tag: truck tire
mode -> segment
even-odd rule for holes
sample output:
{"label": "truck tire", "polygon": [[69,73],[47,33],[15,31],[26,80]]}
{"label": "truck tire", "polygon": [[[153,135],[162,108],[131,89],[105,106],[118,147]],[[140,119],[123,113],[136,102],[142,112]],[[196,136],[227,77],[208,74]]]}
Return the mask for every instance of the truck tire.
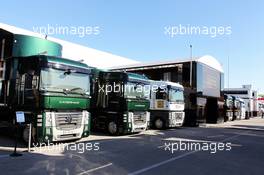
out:
{"label": "truck tire", "polygon": [[119,131],[118,133],[118,126],[116,122],[114,121],[110,121],[108,124],[107,128],[110,135],[118,135]]}
{"label": "truck tire", "polygon": [[29,141],[29,131],[30,127],[28,126],[26,126],[23,130],[22,134],[22,138],[25,143],[28,143]]}
{"label": "truck tire", "polygon": [[154,125],[156,129],[164,129],[165,127],[165,123],[161,118],[157,118],[154,122]]}

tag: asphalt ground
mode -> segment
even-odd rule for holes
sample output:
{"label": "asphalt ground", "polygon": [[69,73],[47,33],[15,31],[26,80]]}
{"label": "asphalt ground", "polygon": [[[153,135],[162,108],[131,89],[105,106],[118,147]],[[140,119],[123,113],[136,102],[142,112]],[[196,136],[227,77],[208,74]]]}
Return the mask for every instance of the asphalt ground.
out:
{"label": "asphalt ground", "polygon": [[[80,174],[128,174],[132,175],[141,174],[167,174],[194,174],[199,175],[210,174],[238,174],[243,175],[254,174],[258,174],[262,175],[264,171],[264,131],[251,128],[260,128],[264,126],[264,119],[256,118],[243,122],[243,128],[216,126],[191,128],[187,127],[165,130],[151,130],[138,134],[116,137],[108,136],[104,134],[96,133],[87,138],[81,140],[76,143],[72,142],[58,146],[51,146],[33,147],[31,153],[25,152],[28,148],[19,142],[19,150],[23,155],[20,157],[9,157],[13,150],[12,145],[13,141],[11,137],[0,138],[0,166],[1,174]],[[241,123],[233,122],[233,125],[241,125]],[[247,122],[250,127],[245,129]]]}

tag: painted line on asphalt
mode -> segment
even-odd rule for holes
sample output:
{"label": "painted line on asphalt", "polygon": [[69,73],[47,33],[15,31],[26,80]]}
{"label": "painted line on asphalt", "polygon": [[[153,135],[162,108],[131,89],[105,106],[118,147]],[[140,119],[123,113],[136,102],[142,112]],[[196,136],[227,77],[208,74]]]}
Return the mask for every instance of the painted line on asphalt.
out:
{"label": "painted line on asphalt", "polygon": [[207,138],[214,138],[223,137],[225,135],[214,135],[210,136],[207,136]]}
{"label": "painted line on asphalt", "polygon": [[[161,166],[174,161],[177,160],[178,160],[185,157],[200,151],[201,150],[197,150],[189,152],[183,154],[160,162],[147,167],[141,169],[128,174],[129,175],[137,175],[145,172],[150,170]],[[236,138],[242,135],[244,133],[240,133],[242,134],[235,135],[222,140],[222,141],[219,142],[224,142],[231,139]]]}
{"label": "painted line on asphalt", "polygon": [[113,165],[112,163],[107,163],[109,164],[106,164],[102,166],[95,168],[85,171],[82,172],[76,175],[81,175],[93,172],[107,167]]}
{"label": "painted line on asphalt", "polygon": [[136,171],[128,174],[129,175],[137,175],[143,173],[147,171],[163,165],[171,162],[182,158],[187,156],[196,152],[199,152],[197,151],[191,151],[193,152],[189,152],[175,157],[164,161],[158,163],[147,167]]}

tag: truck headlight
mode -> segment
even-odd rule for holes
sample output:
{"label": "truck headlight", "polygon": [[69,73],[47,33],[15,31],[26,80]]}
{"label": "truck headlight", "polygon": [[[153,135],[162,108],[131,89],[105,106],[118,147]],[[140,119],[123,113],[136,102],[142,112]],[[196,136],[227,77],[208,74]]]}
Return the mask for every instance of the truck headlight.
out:
{"label": "truck headlight", "polygon": [[129,112],[128,115],[128,122],[131,123],[133,122],[133,112]]}
{"label": "truck headlight", "polygon": [[172,112],[169,112],[169,119],[172,120],[173,116]]}
{"label": "truck headlight", "polygon": [[45,120],[46,118],[45,123],[46,127],[51,127],[52,125],[52,113],[50,112],[46,112],[45,115]]}
{"label": "truck headlight", "polygon": [[146,112],[146,121],[149,122],[150,122],[150,112]]}
{"label": "truck headlight", "polygon": [[127,113],[123,114],[123,122],[127,122],[128,120],[127,114],[125,114]]}
{"label": "truck headlight", "polygon": [[84,124],[88,125],[89,123],[90,113],[87,111],[83,111],[84,120]]}

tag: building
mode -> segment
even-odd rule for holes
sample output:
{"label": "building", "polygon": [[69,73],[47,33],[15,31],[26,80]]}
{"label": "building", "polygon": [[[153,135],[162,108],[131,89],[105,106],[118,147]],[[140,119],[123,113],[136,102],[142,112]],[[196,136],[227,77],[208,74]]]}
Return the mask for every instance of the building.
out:
{"label": "building", "polygon": [[176,60],[164,61],[145,63],[141,63],[125,66],[117,66],[112,68],[112,70],[119,71],[125,71],[138,73],[143,74],[154,80],[159,80],[170,81],[182,84],[185,90],[185,111],[186,115],[185,122],[186,125],[196,125],[199,123],[215,123],[223,121],[223,108],[224,100],[221,96],[221,91],[224,87],[224,73],[223,69],[221,65],[214,57],[210,56],[203,56],[197,58],[180,60]]}
{"label": "building", "polygon": [[240,88],[225,88],[223,92],[226,94],[227,94],[240,97],[240,98],[244,99],[246,108],[246,117],[258,116],[259,106],[258,99],[258,95],[257,91],[252,89],[252,85],[244,85]]}

